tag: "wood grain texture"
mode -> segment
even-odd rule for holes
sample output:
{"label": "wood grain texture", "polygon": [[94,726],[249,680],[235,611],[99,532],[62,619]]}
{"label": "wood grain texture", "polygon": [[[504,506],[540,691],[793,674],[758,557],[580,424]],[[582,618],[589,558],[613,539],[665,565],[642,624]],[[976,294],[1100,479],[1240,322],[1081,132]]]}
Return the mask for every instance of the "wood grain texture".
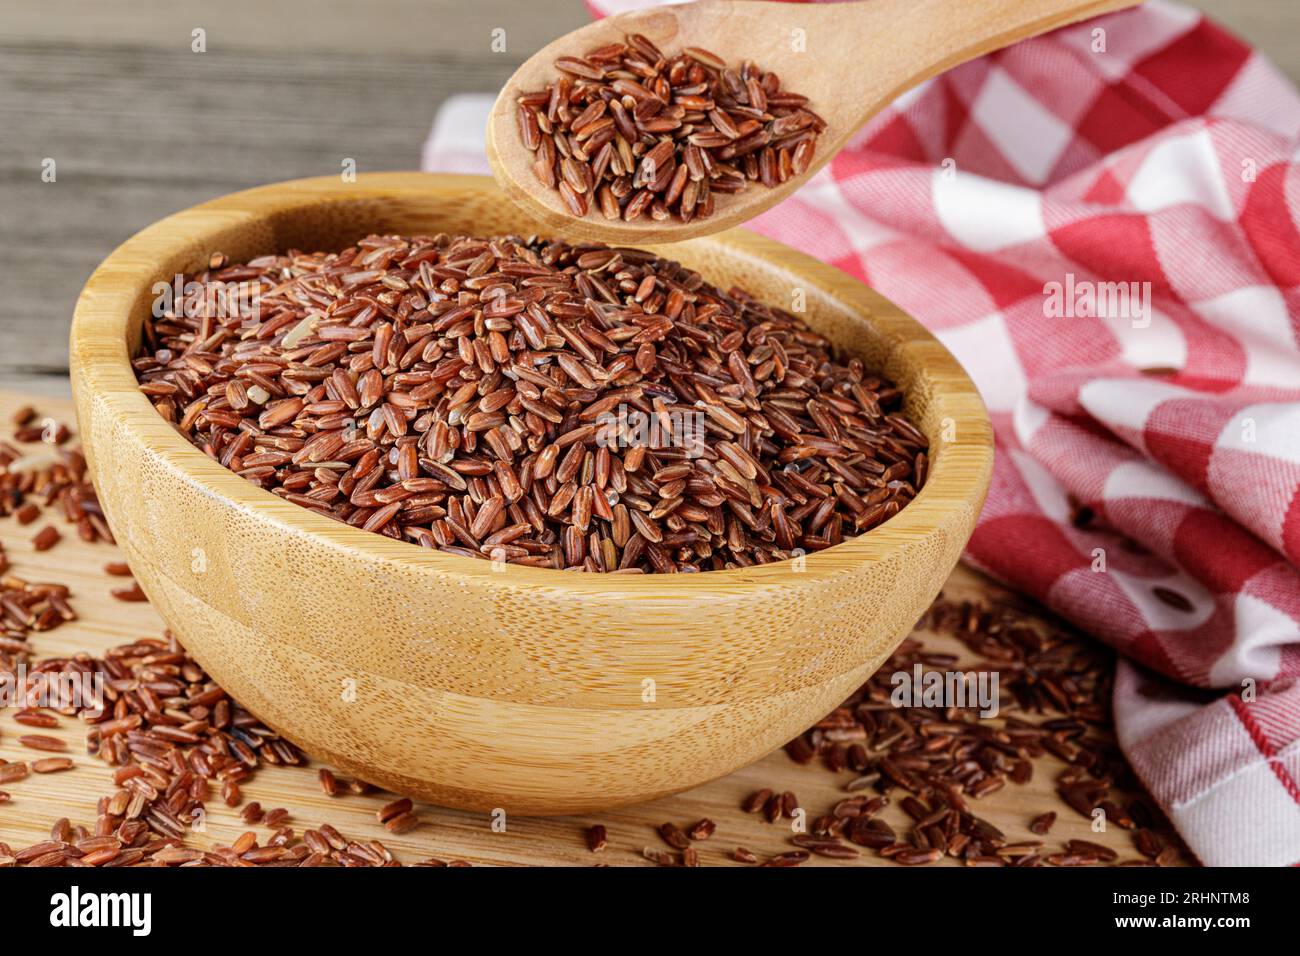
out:
{"label": "wood grain texture", "polygon": [[206,0],[7,0],[0,8],[0,36],[27,43],[68,42],[92,48],[124,43],[160,48],[189,46],[192,28],[204,27],[212,49],[284,53],[287,49],[345,59],[355,54],[384,54],[406,58],[436,58],[446,54],[488,54],[493,44],[492,30],[505,29],[506,53],[517,58],[591,19],[581,0],[475,0],[470,4],[457,0],[279,0],[224,0],[217,6]]}
{"label": "wood grain texture", "polygon": [[[1137,0],[876,0],[865,2],[807,4],[771,3],[766,0],[701,0],[691,3],[638,10],[594,22],[548,44],[520,67],[500,93],[488,121],[487,150],[493,173],[511,199],[548,230],[586,240],[635,245],[675,241],[716,233],[744,223],[793,193],[831,159],[858,129],[907,90],[961,63],[1062,26],[1136,4]],[[808,97],[808,105],[827,122],[807,170],[770,189],[755,183],[740,193],[715,195],[715,214],[684,224],[674,216],[659,222],[646,214],[632,221],[606,219],[594,200],[585,218],[573,217],[558,192],[542,183],[531,169],[536,155],[524,146],[516,120],[517,98],[524,93],[542,90],[559,74],[553,63],[560,57],[578,57],[633,33],[645,35],[669,57],[690,46],[702,46],[732,65],[750,61],[782,78],[783,87]]]}
{"label": "wood grain texture", "polygon": [[[719,824],[713,839],[699,845],[703,865],[731,865],[728,855],[738,844],[765,856],[790,849],[788,825],[773,826],[738,810],[743,797],[760,788],[794,791],[812,819],[842,799],[850,773],[833,774],[819,765],[797,765],[779,750],[725,777],[678,795],[591,816],[529,817],[507,813],[505,832],[493,832],[490,814],[416,804],[422,826],[401,836],[390,835],[376,822],[375,811],[393,796],[385,793],[328,798],[318,788],[316,767],[262,767],[242,788],[246,799],[290,810],[289,824],[298,830],[330,822],[352,839],[380,839],[408,864],[431,856],[494,865],[648,865],[640,856],[641,847],[660,845],[653,828],[668,820],[685,827],[706,816]],[[122,558],[118,549],[104,544],[89,545],[69,533],[55,549],[37,553],[31,546],[32,527],[22,527],[12,518],[0,518],[0,538],[13,565],[12,573],[33,581],[57,581],[70,586],[78,621],[29,638],[36,659],[88,651],[100,653],[113,646],[160,634],[165,624],[148,604],[121,603],[108,596],[124,579],[107,577],[101,570],[104,563]],[[93,824],[96,798],[113,791],[110,768],[84,753],[85,727],[66,718],[59,730],[41,732],[64,738],[77,768],[66,773],[31,776],[3,787],[12,799],[0,806],[0,840],[18,849],[46,838],[55,819],[66,816],[74,823]],[[1060,816],[1048,839],[1049,847],[1073,838],[1093,840],[1116,849],[1124,860],[1134,858],[1130,835],[1114,826],[1104,833],[1092,833],[1088,821],[1064,805],[1055,794],[1053,780],[1066,766],[1050,755],[1035,761],[1035,777],[1025,786],[1010,785],[976,802],[975,810],[1016,841],[1034,838],[1026,826],[1034,816],[1052,809]],[[198,846],[228,844],[249,827],[215,798],[208,803],[207,831],[187,837]],[[959,566],[943,586],[950,599],[986,599],[1004,592],[976,573]],[[65,420],[73,413],[69,402],[0,392],[0,422],[7,422],[15,407],[32,402],[41,414]],[[32,752],[17,745],[17,737],[32,730],[16,723],[8,709],[0,708],[0,760],[31,760]],[[968,650],[949,636],[916,632],[934,652],[957,654],[962,668],[972,664]],[[609,828],[609,848],[600,855],[587,852],[583,829],[596,822]],[[814,857],[807,867],[892,865],[868,851],[857,861],[838,861]],[[883,816],[897,827],[904,825],[902,810],[892,805]],[[263,839],[270,831],[256,827]]]}
{"label": "wood grain texture", "polygon": [[[105,255],[129,236],[160,217],[227,192],[293,177],[338,174],[347,158],[362,172],[419,167],[422,143],[445,96],[497,89],[519,62],[520,54],[491,54],[486,48],[433,55],[390,55],[379,49],[324,56],[288,44],[280,51],[230,49],[214,35],[207,54],[192,54],[184,42],[161,49],[140,45],[90,47],[52,43],[15,45],[0,31],[0,293],[0,326],[7,339],[0,351],[0,382],[53,393],[67,389],[67,336],[78,289]],[[41,181],[44,158],[56,160],[56,182]]]}
{"label": "wood grain texture", "polygon": [[[528,233],[533,227],[486,177],[376,174],[349,185],[332,178],[305,180],[238,193],[160,221],[122,246],[95,272],[78,302],[71,342],[73,388],[90,466],[114,532],[152,603],[211,674],[258,716],[307,750],[358,776],[450,805],[553,812],[621,805],[693,786],[753,761],[828,710],[882,661],[932,599],[968,539],[988,485],[993,445],[984,406],[962,368],[929,333],[882,298],[837,271],[758,236],[741,232],[662,249],[724,288],[739,284],[767,302],[788,303],[802,289],[811,325],[905,389],[907,414],[930,438],[933,463],[924,490],[901,513],[874,531],[797,562],[677,577],[568,574],[460,558],[360,531],[276,498],[221,467],[183,440],[138,391],[128,360],[158,282],[192,270],[217,250],[237,261],[286,248],[333,249],[374,232]],[[339,701],[344,681],[356,681],[357,701]],[[654,701],[642,700],[647,680],[655,683]],[[191,569],[198,548],[205,567]]]}

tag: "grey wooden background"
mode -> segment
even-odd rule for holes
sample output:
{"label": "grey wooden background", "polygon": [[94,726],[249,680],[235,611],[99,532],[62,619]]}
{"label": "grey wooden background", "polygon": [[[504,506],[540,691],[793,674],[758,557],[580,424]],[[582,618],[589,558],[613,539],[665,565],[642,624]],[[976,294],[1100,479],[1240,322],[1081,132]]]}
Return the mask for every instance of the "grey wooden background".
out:
{"label": "grey wooden background", "polygon": [[[456,92],[494,91],[531,51],[588,19],[579,0],[42,0],[1,0],[0,22],[0,386],[51,394],[66,394],[66,340],[71,310],[80,287],[99,261],[122,240],[155,219],[211,197],[273,180],[339,173],[343,157],[355,158],[361,171],[415,168],[435,111],[445,97]],[[1284,70],[1300,81],[1300,0],[1203,0],[1197,4],[1267,51]],[[57,181],[41,182],[42,161],[55,159]],[[191,52],[194,29],[206,30],[206,53]],[[492,52],[492,30],[504,29],[505,52]]]}

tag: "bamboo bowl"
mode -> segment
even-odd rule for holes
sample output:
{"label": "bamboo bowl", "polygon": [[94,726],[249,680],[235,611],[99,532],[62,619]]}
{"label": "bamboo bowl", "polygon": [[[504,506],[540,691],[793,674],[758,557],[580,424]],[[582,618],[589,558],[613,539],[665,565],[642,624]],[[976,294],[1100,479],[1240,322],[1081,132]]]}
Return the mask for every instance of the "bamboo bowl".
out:
{"label": "bamboo bowl", "polygon": [[993,454],[989,422],[974,386],[951,355],[913,319],[844,274],[757,235],[734,231],[656,250],[697,269],[719,286],[740,285],[778,304],[803,289],[809,324],[907,389],[909,414],[930,439],[934,453],[928,482],[915,500],[884,525],[802,561],[699,575],[602,576],[507,566],[444,554],[355,529],[288,503],[225,470],[182,438],[138,391],[129,362],[159,283],[201,267],[216,250],[238,261],[285,248],[338,249],[371,232],[529,233],[533,227],[488,178],[399,173],[293,181],[237,193],[165,218],[125,242],[93,273],[77,304],[71,338],[72,382],[87,455],[108,520],[144,592],[173,631],[216,680],[254,714],[314,757],[382,787],[444,805],[532,814],[588,811],[652,799],[722,776],[778,747],[832,709],[880,665],[936,595],[972,531],[988,485]]}

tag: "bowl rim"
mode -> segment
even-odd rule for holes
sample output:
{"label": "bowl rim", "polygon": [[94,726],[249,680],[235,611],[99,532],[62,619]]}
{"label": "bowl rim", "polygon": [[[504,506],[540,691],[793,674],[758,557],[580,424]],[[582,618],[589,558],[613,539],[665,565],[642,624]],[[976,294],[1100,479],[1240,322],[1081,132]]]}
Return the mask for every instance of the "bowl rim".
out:
{"label": "bowl rim", "polygon": [[229,194],[176,212],[142,229],[109,254],[90,277],[76,302],[70,336],[70,365],[79,408],[92,400],[184,478],[230,507],[279,525],[286,531],[374,561],[393,563],[472,586],[520,586],[574,595],[685,598],[811,584],[848,573],[862,563],[883,561],[903,546],[916,545],[982,506],[991,475],[993,454],[991,426],[979,392],[956,358],[920,323],[856,279],[793,248],[740,228],[671,245],[647,244],[661,256],[690,245],[714,244],[729,256],[789,274],[866,322],[890,352],[903,352],[930,382],[937,421],[953,421],[956,437],[944,441],[920,494],[894,517],[867,532],[802,558],[802,567],[790,560],[746,568],[688,574],[607,574],[568,572],[508,564],[503,575],[489,561],[449,554],[353,527],[285,500],[245,480],[206,455],[165,421],[138,387],[127,349],[132,311],[141,291],[169,278],[157,273],[157,261],[176,256],[179,234],[199,240],[207,232],[285,215],[297,206],[391,200],[433,202],[468,192],[493,192],[508,202],[490,177],[458,174],[400,172],[358,174],[352,183],[336,175],[284,181]]}

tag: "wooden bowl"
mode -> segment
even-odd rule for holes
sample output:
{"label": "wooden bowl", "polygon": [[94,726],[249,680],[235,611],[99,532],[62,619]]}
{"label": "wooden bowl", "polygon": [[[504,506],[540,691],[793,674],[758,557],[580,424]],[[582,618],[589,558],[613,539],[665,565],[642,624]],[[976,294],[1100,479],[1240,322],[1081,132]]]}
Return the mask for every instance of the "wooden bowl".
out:
{"label": "wooden bowl", "polygon": [[907,412],[930,439],[934,456],[928,482],[916,499],[885,525],[800,561],[697,575],[605,576],[506,566],[434,552],[334,522],[259,489],[204,455],[161,418],[138,390],[129,361],[160,283],[202,267],[216,250],[238,261],[275,251],[339,249],[370,233],[529,233],[534,228],[487,177],[395,173],[292,181],[237,193],[165,218],[125,242],[94,272],[77,304],[71,338],[72,382],[87,455],[110,524],[145,594],[187,648],[238,701],[312,756],[382,787],[445,805],[533,814],[588,811],[651,799],[722,776],[778,747],[836,706],[886,659],[935,596],[972,531],[988,485],[993,454],[990,428],[981,399],[955,359],[913,319],[844,274],[767,239],[740,230],[654,249],[699,270],[718,286],[739,285],[779,305],[802,289],[809,324],[907,389]]}

